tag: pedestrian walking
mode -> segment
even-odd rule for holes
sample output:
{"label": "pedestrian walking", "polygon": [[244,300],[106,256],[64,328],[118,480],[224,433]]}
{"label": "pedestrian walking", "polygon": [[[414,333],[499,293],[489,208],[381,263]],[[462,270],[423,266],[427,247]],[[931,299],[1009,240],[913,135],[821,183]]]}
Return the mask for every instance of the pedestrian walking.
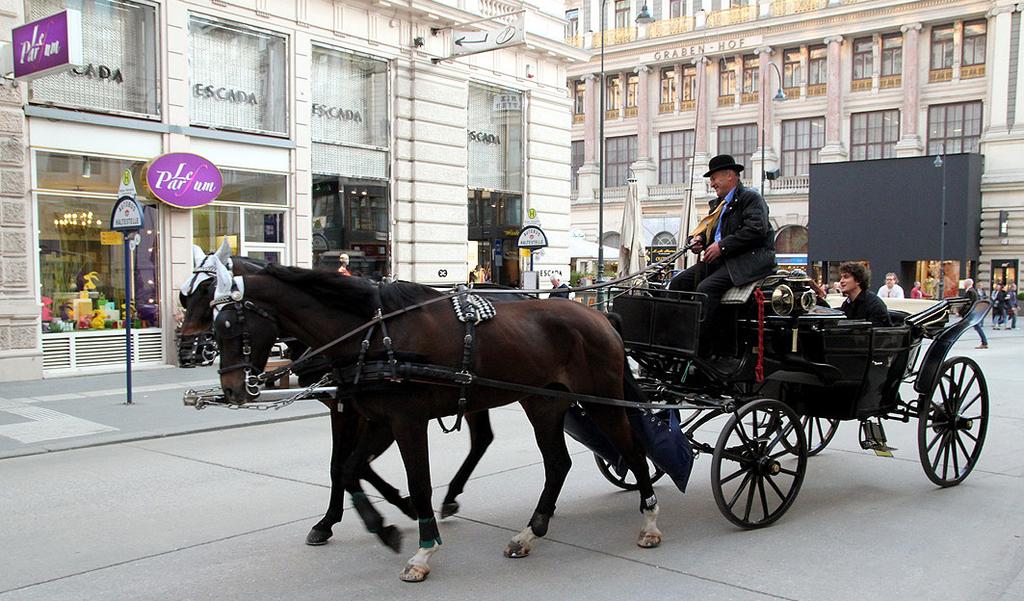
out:
{"label": "pedestrian walking", "polygon": [[568,299],[570,294],[569,290],[569,286],[562,282],[560,274],[556,273],[550,276],[550,280],[552,291],[549,295],[549,298],[564,298]]}
{"label": "pedestrian walking", "polygon": [[[971,309],[976,301],[980,298],[978,290],[975,288],[973,279],[968,278],[964,280],[964,289],[961,296],[968,298],[971,302],[961,310],[961,317],[966,318],[969,314]],[[983,320],[973,327],[979,335],[982,343],[976,349],[988,349],[988,341],[983,329]]]}
{"label": "pedestrian walking", "polygon": [[915,281],[914,286],[911,291],[911,299],[925,299],[925,294],[921,286],[921,281]]}
{"label": "pedestrian walking", "polygon": [[1018,307],[1017,287],[1015,283],[1011,282],[1006,288],[1007,296],[1007,316],[1009,324],[1009,329],[1016,329],[1016,315]]}
{"label": "pedestrian walking", "polygon": [[1000,330],[1004,325],[1006,320],[1007,298],[1006,292],[1003,288],[1002,282],[995,282],[991,295],[992,305],[992,321],[994,330]]}

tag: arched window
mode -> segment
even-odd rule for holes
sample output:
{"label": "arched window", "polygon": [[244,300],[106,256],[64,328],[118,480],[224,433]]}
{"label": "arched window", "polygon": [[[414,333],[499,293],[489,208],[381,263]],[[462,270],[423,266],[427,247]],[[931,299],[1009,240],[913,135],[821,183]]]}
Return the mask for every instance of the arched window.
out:
{"label": "arched window", "polygon": [[808,251],[808,231],[806,227],[798,225],[788,225],[782,227],[778,232],[775,239],[776,251],[777,254],[806,254]]}
{"label": "arched window", "polygon": [[671,232],[663,231],[654,236],[652,240],[652,246],[671,246],[673,247],[677,245],[676,237]]}
{"label": "arched window", "polygon": [[611,231],[613,232],[606,232],[602,239],[602,244],[609,247],[616,248],[620,247],[620,234],[617,232]]}

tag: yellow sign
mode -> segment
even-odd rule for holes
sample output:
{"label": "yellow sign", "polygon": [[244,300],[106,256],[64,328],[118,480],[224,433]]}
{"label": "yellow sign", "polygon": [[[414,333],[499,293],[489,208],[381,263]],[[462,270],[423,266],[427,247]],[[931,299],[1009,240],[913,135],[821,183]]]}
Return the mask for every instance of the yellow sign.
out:
{"label": "yellow sign", "polygon": [[537,218],[536,217],[536,209],[532,207],[528,209],[528,218],[532,220]]}
{"label": "yellow sign", "polygon": [[101,245],[121,245],[124,241],[124,237],[122,233],[114,231],[100,231]]}
{"label": "yellow sign", "polygon": [[519,252],[520,257],[529,258],[531,254],[531,250],[528,248],[521,248],[520,247]]}

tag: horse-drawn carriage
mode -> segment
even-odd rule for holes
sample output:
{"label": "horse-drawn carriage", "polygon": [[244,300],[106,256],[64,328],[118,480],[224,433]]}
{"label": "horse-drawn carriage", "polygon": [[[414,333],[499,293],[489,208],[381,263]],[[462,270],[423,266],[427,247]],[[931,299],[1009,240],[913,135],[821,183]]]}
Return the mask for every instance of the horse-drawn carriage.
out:
{"label": "horse-drawn carriage", "polygon": [[[721,513],[734,524],[747,528],[766,526],[782,516],[796,497],[804,476],[807,458],[827,447],[841,422],[859,420],[861,447],[891,457],[881,420],[917,421],[920,463],[929,479],[941,487],[952,486],[964,480],[975,466],[984,443],[988,414],[988,392],[984,376],[972,358],[946,358],[952,345],[964,331],[982,320],[989,306],[985,300],[966,310],[964,319],[947,324],[949,309],[966,307],[967,299],[946,299],[915,315],[890,310],[893,327],[877,327],[866,321],[847,319],[841,312],[817,306],[806,276],[782,273],[728,292],[714,324],[703,318],[699,294],[635,289],[614,293],[611,310],[622,317],[622,335],[629,357],[637,364],[637,379],[648,398],[686,412],[679,429],[697,452],[710,455],[713,494]],[[631,488],[615,458],[602,447],[596,458],[602,473],[619,487]],[[713,445],[698,440],[698,429],[723,414],[729,417]],[[716,327],[716,356],[698,353],[698,341],[703,327]],[[900,391],[902,383],[912,383],[915,397],[904,400]]]}
{"label": "horse-drawn carriage", "polygon": [[[221,391],[190,391],[186,405],[275,407],[304,398],[317,398],[332,408],[332,425],[346,418],[335,398],[359,391],[358,412],[368,418],[356,441],[348,441],[358,430],[335,427],[332,481],[337,486],[334,459],[345,459],[346,486],[362,518],[374,512],[352,479],[373,474],[352,469],[397,439],[405,461],[412,502],[385,491],[385,498],[420,520],[420,550],[403,571],[402,579],[423,580],[429,571],[427,560],[440,541],[430,502],[429,468],[426,464],[426,421],[446,415],[486,415],[486,409],[519,400],[530,417],[545,464],[545,488],[530,524],[505,549],[509,558],[527,555],[533,539],[544,534],[569,463],[560,429],[567,414],[578,425],[582,407],[608,438],[569,431],[594,449],[603,474],[620,487],[639,489],[644,522],[637,545],[657,547],[662,536],[656,525],[657,505],[639,441],[657,468],[664,468],[683,489],[696,452],[712,455],[712,489],[719,508],[732,523],[749,528],[765,526],[780,518],[794,502],[805,475],[807,457],[826,447],[841,420],[861,420],[861,445],[883,454],[888,452],[881,419],[917,420],[921,462],[929,478],[942,487],[960,483],[975,466],[985,438],[989,401],[984,377],[972,359],[945,359],[956,338],[983,318],[989,303],[979,300],[958,323],[946,325],[948,310],[969,301],[947,299],[916,315],[892,313],[896,326],[881,328],[817,307],[806,277],[783,273],[727,293],[714,321],[705,319],[701,295],[632,288],[611,290],[611,313],[618,315],[620,340],[608,320],[572,301],[524,299],[500,302],[501,290],[474,295],[472,289],[442,293],[409,283],[392,288],[291,268],[268,267],[248,276],[229,274],[224,262],[202,267],[199,256],[196,273],[215,273],[216,289],[201,298],[196,276],[184,288],[198,296],[186,300],[198,310],[220,310],[214,331],[221,345]],[[302,392],[260,391],[259,385],[284,374],[285,369],[262,372],[280,328],[315,349],[296,363],[322,353],[337,366]],[[329,511],[306,539],[322,544],[342,514],[334,486]],[[446,512],[484,449],[472,450],[443,504]],[[714,445],[699,441],[697,431],[719,416],[727,419]],[[697,349],[701,328],[715,327],[715,349]],[[367,522],[394,549],[398,544],[377,515]],[[529,344],[531,351],[510,367],[506,355]],[[899,385],[912,381],[917,398],[902,400]],[[203,322],[198,312],[185,317],[196,330]],[[624,478],[627,465],[636,479],[633,485]]]}

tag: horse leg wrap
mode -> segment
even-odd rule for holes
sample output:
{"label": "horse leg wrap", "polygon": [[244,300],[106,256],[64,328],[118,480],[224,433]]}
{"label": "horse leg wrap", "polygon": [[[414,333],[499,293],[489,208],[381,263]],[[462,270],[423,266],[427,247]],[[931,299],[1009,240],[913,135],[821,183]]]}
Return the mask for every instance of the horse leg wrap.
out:
{"label": "horse leg wrap", "polygon": [[431,517],[424,519],[419,519],[420,542],[419,543],[420,548],[427,549],[443,544],[440,536],[435,517]]}
{"label": "horse leg wrap", "polygon": [[351,496],[354,507],[366,526],[369,533],[378,533],[382,528],[384,524],[382,516],[372,505],[364,493],[352,493]]}
{"label": "horse leg wrap", "polygon": [[655,494],[652,494],[650,497],[641,499],[640,510],[642,513],[656,508],[658,502]]}
{"label": "horse leg wrap", "polygon": [[551,515],[537,512],[531,518],[529,525],[533,533],[538,537],[544,537],[548,530],[549,522]]}

